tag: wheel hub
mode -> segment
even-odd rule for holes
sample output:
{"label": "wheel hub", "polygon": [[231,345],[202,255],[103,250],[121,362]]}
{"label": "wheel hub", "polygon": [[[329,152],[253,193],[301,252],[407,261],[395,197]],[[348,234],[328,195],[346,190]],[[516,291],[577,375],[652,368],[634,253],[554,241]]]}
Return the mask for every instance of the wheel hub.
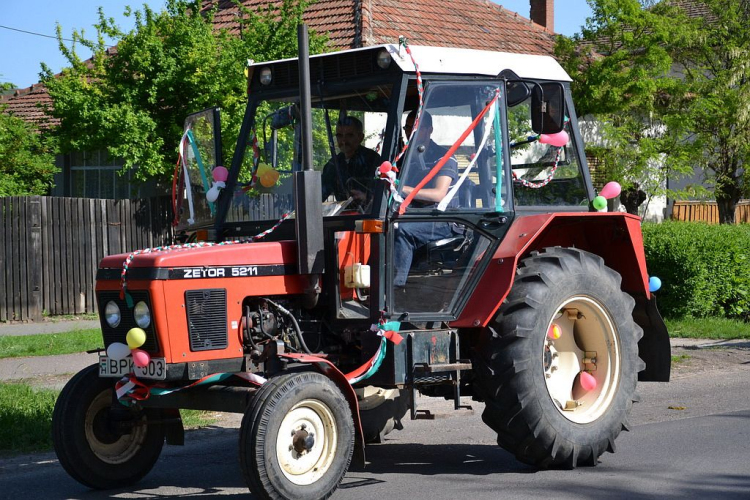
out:
{"label": "wheel hub", "polygon": [[577,423],[590,423],[600,417],[609,407],[619,382],[620,354],[616,328],[608,312],[596,301],[590,297],[578,296],[569,299],[560,306],[558,313],[549,324],[548,331],[556,329],[555,334],[549,333],[545,338],[542,359],[546,386],[551,399],[565,418]]}
{"label": "wheel hub", "polygon": [[295,431],[292,436],[292,447],[300,456],[308,452],[313,448],[315,441],[314,434],[306,431],[306,424],[302,424],[299,430]]}
{"label": "wheel hub", "polygon": [[336,422],[330,410],[325,404],[317,400],[309,399],[300,402],[290,409],[284,418],[279,429],[276,445],[277,458],[282,472],[292,483],[300,485],[309,485],[320,479],[330,467],[333,462],[337,441]]}

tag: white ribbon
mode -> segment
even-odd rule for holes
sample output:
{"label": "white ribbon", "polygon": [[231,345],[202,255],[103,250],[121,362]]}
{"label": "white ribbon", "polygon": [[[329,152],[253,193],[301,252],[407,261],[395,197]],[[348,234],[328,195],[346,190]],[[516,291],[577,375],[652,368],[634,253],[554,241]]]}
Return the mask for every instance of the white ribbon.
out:
{"label": "white ribbon", "polygon": [[188,132],[190,130],[186,130],[181,139],[179,145],[179,153],[184,171],[186,196],[188,201],[189,217],[187,221],[189,225],[193,225],[195,222],[195,215],[192,194],[192,186],[189,175],[189,172],[186,155],[184,148],[185,141],[187,140]]}
{"label": "white ribbon", "polygon": [[493,105],[490,109],[485,122],[490,124],[489,126],[485,126],[485,131],[479,147],[470,163],[466,168],[464,172],[456,183],[438,205],[437,209],[441,211],[445,211],[448,205],[452,200],[466,179],[473,168],[481,153],[485,146],[489,136],[497,106]]}

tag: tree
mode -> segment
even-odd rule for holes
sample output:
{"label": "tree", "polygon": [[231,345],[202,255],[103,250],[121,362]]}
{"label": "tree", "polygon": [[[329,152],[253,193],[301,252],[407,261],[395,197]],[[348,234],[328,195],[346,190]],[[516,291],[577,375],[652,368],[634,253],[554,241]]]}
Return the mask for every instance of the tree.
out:
{"label": "tree", "polygon": [[[744,27],[748,14],[748,0],[668,0],[657,2],[630,0],[588,0],[593,12],[581,34],[569,39],[560,37],[556,49],[557,55],[574,78],[573,91],[580,114],[592,114],[603,124],[601,145],[592,151],[603,156],[607,173],[631,187],[636,182],[657,184],[668,177],[692,172],[694,166],[702,169],[708,181],[712,183],[722,223],[734,222],[734,205],[749,190],[743,167],[750,158],[750,80],[750,35]],[[688,17],[683,7],[687,4],[703,4],[708,14],[703,17]],[[651,194],[659,194],[665,190],[652,185],[644,188]]]}
{"label": "tree", "polygon": [[35,128],[19,118],[7,113],[5,108],[0,107],[0,197],[26,195],[47,195],[51,187],[53,175],[59,170],[55,167],[53,151]]}
{"label": "tree", "polygon": [[[111,155],[125,159],[124,169],[135,168],[136,179],[166,178],[173,170],[184,118],[189,114],[216,105],[222,109],[222,127],[225,150],[234,143],[242,118],[247,86],[244,71],[248,58],[263,60],[294,56],[296,52],[296,27],[307,4],[306,0],[283,0],[258,12],[242,8],[241,22],[243,37],[234,36],[223,30],[215,30],[212,23],[214,10],[202,10],[200,1],[168,0],[164,11],[157,13],[145,6],[142,11],[126,10],[125,14],[135,16],[135,28],[126,34],[100,11],[95,41],[87,39],[82,32],[74,32],[72,47],[65,46],[58,26],[59,45],[71,66],[57,78],[46,67],[44,81],[54,102],[51,114],[61,120],[57,133],[62,152],[104,149]],[[93,57],[85,62],[76,55],[77,44],[92,50]],[[311,51],[321,51],[324,39],[314,34],[311,38]],[[117,41],[116,47],[108,49],[103,41],[105,35]]]}

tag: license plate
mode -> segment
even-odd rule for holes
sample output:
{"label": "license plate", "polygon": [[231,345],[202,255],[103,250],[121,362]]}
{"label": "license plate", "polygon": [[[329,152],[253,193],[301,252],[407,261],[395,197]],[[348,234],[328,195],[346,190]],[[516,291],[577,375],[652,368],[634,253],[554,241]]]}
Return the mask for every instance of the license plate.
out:
{"label": "license plate", "polygon": [[151,358],[148,365],[143,367],[135,366],[131,357],[120,360],[112,359],[106,356],[99,356],[99,377],[122,377],[132,373],[138,378],[161,380],[166,380],[166,364],[164,358]]}

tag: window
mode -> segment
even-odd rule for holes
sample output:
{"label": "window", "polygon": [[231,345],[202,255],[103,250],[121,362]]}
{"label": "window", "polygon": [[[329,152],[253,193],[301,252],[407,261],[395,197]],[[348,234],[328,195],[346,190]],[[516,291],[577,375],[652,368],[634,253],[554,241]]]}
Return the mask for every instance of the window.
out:
{"label": "window", "polygon": [[138,195],[138,190],[132,191],[130,172],[120,175],[124,163],[123,159],[110,159],[106,151],[94,151],[92,152],[77,152],[70,155],[69,192],[71,196],[78,197],[112,199],[126,199]]}
{"label": "window", "polygon": [[[431,209],[439,208],[446,211],[465,210],[493,210],[502,211],[507,202],[509,190],[502,174],[502,152],[498,162],[497,151],[501,151],[501,133],[495,134],[494,118],[498,110],[498,105],[488,108],[483,118],[458,146],[454,154],[446,158],[448,152],[471,126],[476,117],[482,112],[498,91],[498,86],[479,83],[462,82],[458,84],[431,83],[426,90],[424,110],[419,120],[418,129],[411,138],[405,166],[401,175],[402,194],[406,196],[444,159],[443,167],[414,197],[408,210]],[[403,120],[405,137],[409,136],[415,118],[416,110],[412,109],[405,113]],[[498,183],[497,171],[501,172]],[[498,104],[503,100],[501,95]]]}
{"label": "window", "polygon": [[[508,114],[509,131],[511,147],[511,161],[513,176],[514,198],[517,208],[532,206],[588,206],[588,197],[582,172],[579,163],[574,140],[570,140],[561,148],[544,142],[532,132],[531,119],[531,98],[509,109]],[[563,131],[571,138],[572,132],[568,121]]]}

